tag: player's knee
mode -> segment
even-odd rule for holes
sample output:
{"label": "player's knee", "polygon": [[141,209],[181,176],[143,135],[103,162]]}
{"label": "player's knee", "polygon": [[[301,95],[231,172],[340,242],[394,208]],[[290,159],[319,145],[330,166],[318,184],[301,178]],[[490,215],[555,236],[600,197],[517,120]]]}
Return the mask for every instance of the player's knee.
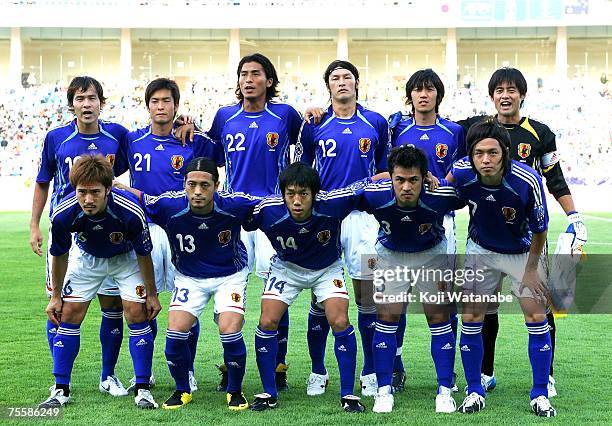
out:
{"label": "player's knee", "polygon": [[82,322],[86,313],[88,304],[84,303],[64,303],[62,309],[62,313],[61,318],[62,322],[80,325]]}
{"label": "player's knee", "polygon": [[529,323],[538,323],[542,322],[546,320],[546,313],[539,313],[527,314],[527,313],[523,316],[525,317],[525,321]]}
{"label": "player's knee", "polygon": [[470,323],[477,322],[482,322],[484,319],[484,313],[463,313],[462,316],[462,322],[466,322]]}
{"label": "player's knee", "polygon": [[267,315],[262,314],[262,315],[259,322],[259,327],[264,330],[270,331],[279,329],[278,328],[280,318],[273,318]]}
{"label": "player's knee", "polygon": [[400,319],[401,315],[400,313],[396,312],[391,312],[384,309],[380,309],[377,313],[377,320],[383,321],[391,323],[398,323]]}
{"label": "player's knee", "polygon": [[235,333],[239,332],[242,328],[244,320],[242,315],[237,314],[230,316],[220,315],[219,322],[218,321],[219,330],[220,334],[226,334]]}
{"label": "player's knee", "polygon": [[349,322],[348,315],[341,315],[334,318],[332,318],[328,320],[331,328],[335,334],[343,331],[347,329],[348,328],[350,324]]}
{"label": "player's knee", "polygon": [[117,296],[98,295],[99,302],[102,309],[115,310],[122,309],[122,302],[121,297]]}
{"label": "player's knee", "polygon": [[450,320],[450,315],[448,311],[446,312],[432,312],[426,313],[426,317],[428,324],[439,324]]}
{"label": "player's knee", "polygon": [[123,305],[124,315],[128,322],[129,323],[137,323],[144,322],[147,318],[145,309],[145,305],[142,303],[123,301]]}

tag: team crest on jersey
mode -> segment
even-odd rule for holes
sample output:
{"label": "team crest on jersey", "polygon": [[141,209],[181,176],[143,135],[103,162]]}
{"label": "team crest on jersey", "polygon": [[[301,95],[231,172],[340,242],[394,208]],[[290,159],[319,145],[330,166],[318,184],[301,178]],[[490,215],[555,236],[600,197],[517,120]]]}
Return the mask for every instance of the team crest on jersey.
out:
{"label": "team crest on jersey", "polygon": [[183,167],[184,161],[184,159],[182,155],[173,155],[171,158],[171,163],[173,168],[178,171],[179,170]]}
{"label": "team crest on jersey", "polygon": [[121,232],[113,232],[109,234],[109,236],[110,242],[114,244],[119,244],[123,242],[123,233]]}
{"label": "team crest on jersey", "polygon": [[521,158],[525,159],[529,157],[531,150],[531,145],[528,143],[520,143],[518,146],[518,154]]}
{"label": "team crest on jersey", "polygon": [[343,281],[339,279],[334,279],[333,282],[334,286],[338,288],[342,288],[343,286]]}
{"label": "team crest on jersey", "polygon": [[241,295],[237,293],[232,293],[231,296],[232,301],[237,303],[240,302],[241,298]]}
{"label": "team crest on jersey", "polygon": [[231,230],[223,230],[225,231],[221,231],[218,235],[218,239],[221,245],[225,245],[228,244],[231,239]]}
{"label": "team crest on jersey", "polygon": [[441,159],[445,158],[448,152],[448,144],[438,143],[435,148],[437,157]]}
{"label": "team crest on jersey", "polygon": [[419,225],[419,231],[421,235],[425,234],[427,232],[431,229],[432,225],[431,223],[424,223]]}
{"label": "team crest on jersey", "polygon": [[141,298],[145,296],[146,292],[145,291],[145,286],[143,285],[137,285],[135,289],[136,295]]}
{"label": "team crest on jersey", "polygon": [[331,238],[331,233],[329,230],[325,230],[317,233],[317,237],[318,241],[322,244],[327,244]]}
{"label": "team crest on jersey", "polygon": [[516,215],[516,211],[514,208],[510,207],[502,207],[502,213],[504,217],[506,222],[510,222],[515,219]]}
{"label": "team crest on jersey", "polygon": [[115,154],[108,154],[106,156],[106,160],[112,165],[110,166],[114,166],[115,158]]}
{"label": "team crest on jersey", "polygon": [[266,136],[268,146],[273,149],[278,145],[279,139],[279,134],[275,132],[268,132]]}
{"label": "team crest on jersey", "polygon": [[368,138],[360,138],[359,141],[359,148],[361,152],[365,154],[365,153],[369,152],[369,151],[371,147],[371,140]]}
{"label": "team crest on jersey", "polygon": [[374,270],[374,269],[376,265],[376,259],[374,258],[369,258],[367,261],[368,267],[369,269]]}

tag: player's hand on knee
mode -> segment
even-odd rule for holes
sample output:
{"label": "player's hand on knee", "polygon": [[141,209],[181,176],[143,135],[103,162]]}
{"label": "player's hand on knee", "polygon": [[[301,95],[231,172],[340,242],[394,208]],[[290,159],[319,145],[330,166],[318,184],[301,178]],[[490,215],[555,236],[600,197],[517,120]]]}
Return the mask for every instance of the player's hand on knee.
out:
{"label": "player's hand on knee", "polygon": [[325,109],[318,107],[313,107],[311,106],[306,109],[304,113],[304,119],[307,123],[316,125],[320,123],[322,118],[325,113]]}
{"label": "player's hand on knee", "polygon": [[548,290],[544,283],[539,276],[536,270],[526,270],[524,274],[520,288],[521,293],[523,288],[528,288],[531,292],[536,301],[540,303],[545,303],[548,298]]}
{"label": "player's hand on knee", "polygon": [[62,301],[60,298],[52,296],[50,300],[46,309],[46,312],[50,321],[59,326],[59,323],[61,319],[62,307]]}
{"label": "player's hand on knee", "polygon": [[39,256],[42,256],[42,241],[43,243],[42,235],[39,228],[38,227],[36,228],[32,228],[30,232],[30,243],[32,251]]}
{"label": "player's hand on knee", "polygon": [[161,310],[161,306],[158,297],[155,293],[151,295],[147,295],[145,304],[147,317],[148,320],[152,320],[158,315]]}

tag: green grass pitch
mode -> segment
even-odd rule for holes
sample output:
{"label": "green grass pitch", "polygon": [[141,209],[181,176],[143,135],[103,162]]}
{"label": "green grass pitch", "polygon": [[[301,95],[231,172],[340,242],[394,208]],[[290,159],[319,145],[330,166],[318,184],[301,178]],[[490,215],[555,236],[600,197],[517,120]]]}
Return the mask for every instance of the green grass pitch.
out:
{"label": "green grass pitch", "polygon": [[[531,375],[527,351],[527,333],[520,315],[501,315],[496,361],[498,388],[487,396],[487,408],[483,412],[470,416],[457,413],[445,415],[434,414],[435,372],[429,351],[430,339],[424,316],[416,313],[409,315],[404,347],[404,357],[408,378],[405,392],[397,395],[395,409],[391,415],[371,414],[372,399],[364,399],[368,414],[348,416],[339,407],[339,377],[330,337],[326,362],[330,375],[330,384],[325,395],[312,398],[306,396],[305,389],[310,367],[306,343],[306,323],[310,294],[302,294],[292,308],[288,359],[290,391],[280,394],[280,408],[262,413],[228,411],[225,404],[225,394],[213,391],[219,379],[214,364],[221,360],[221,348],[210,305],[201,317],[201,333],[195,373],[200,386],[191,405],[176,411],[159,410],[144,412],[133,406],[133,397],[113,398],[97,391],[101,361],[98,335],[100,314],[97,302],[93,302],[82,329],[81,348],[73,373],[73,402],[65,409],[62,424],[143,424],[172,422],[210,424],[301,424],[375,424],[490,423],[524,424],[545,421],[534,417],[528,410]],[[45,336],[44,260],[31,253],[28,242],[29,213],[0,213],[0,298],[2,317],[0,332],[0,407],[34,406],[48,396],[48,388],[53,382],[50,356]],[[612,399],[609,388],[612,377],[610,334],[611,315],[571,315],[557,320],[557,345],[555,371],[559,396],[551,400],[559,413],[551,422],[612,424]],[[245,393],[250,400],[261,388],[253,353],[254,331],[259,313],[260,280],[251,276],[248,293],[248,310],[244,332],[248,353],[248,363],[244,386]],[[160,405],[173,391],[173,383],[164,359],[164,348],[167,311],[161,311],[153,368],[158,384],[152,390]],[[589,234],[588,253],[612,253],[612,214],[594,213],[586,217]],[[119,378],[126,384],[132,374],[126,333],[117,371]],[[550,233],[552,242],[567,223],[562,215],[552,215]],[[465,242],[466,220],[465,215],[458,217],[457,232],[460,247]],[[460,389],[465,385],[460,358],[457,353],[456,367]],[[356,309],[351,304],[351,320],[356,324]],[[168,293],[161,296],[162,305],[168,306]],[[459,405],[463,397],[461,392],[454,397]]]}

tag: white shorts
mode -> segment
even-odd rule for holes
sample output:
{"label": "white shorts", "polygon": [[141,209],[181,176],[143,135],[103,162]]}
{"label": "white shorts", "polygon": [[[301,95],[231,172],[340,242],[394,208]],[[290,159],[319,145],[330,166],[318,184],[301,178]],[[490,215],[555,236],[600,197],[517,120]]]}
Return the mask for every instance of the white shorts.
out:
{"label": "white shorts", "polygon": [[[414,286],[419,293],[434,295],[440,291],[446,292],[451,290],[451,281],[447,278],[452,278],[453,264],[453,256],[447,254],[447,244],[444,240],[430,249],[419,252],[409,253],[389,250],[380,243],[376,244],[377,257],[374,278],[375,303],[379,304],[398,303],[406,299],[405,295],[411,292]],[[386,279],[385,271],[392,271],[395,273],[390,275],[390,280]],[[399,276],[394,272],[400,271]],[[446,294],[445,296],[442,301],[446,301]]]}
{"label": "white shorts", "polygon": [[[490,295],[495,294],[502,278],[502,274],[506,274],[511,279],[511,291],[518,297],[526,297],[533,298],[531,291],[527,288],[520,289],[522,280],[529,255],[529,253],[513,254],[503,254],[491,251],[477,244],[468,238],[466,249],[465,270],[474,270],[473,279],[466,279],[463,288],[464,292],[482,295]],[[541,256],[538,266],[538,274],[545,284],[546,282],[546,258]]]}
{"label": "white shorts", "polygon": [[[51,225],[49,225],[48,240],[47,246],[46,263],[45,287],[46,295],[50,298],[53,294],[51,278],[52,280],[52,263],[51,259],[52,257],[49,251],[52,241]],[[105,278],[96,294],[107,296],[112,296],[116,297],[120,296],[119,288],[116,283],[112,278]],[[71,257],[78,256],[81,251],[73,240],[69,253],[69,258],[68,263]]]}
{"label": "white shorts", "polygon": [[248,257],[248,270],[253,272],[253,267],[255,267],[256,276],[266,279],[271,259],[276,253],[271,243],[265,234],[261,230],[251,231],[246,231],[242,228],[241,233],[241,239],[246,248]]}
{"label": "white shorts", "polygon": [[457,250],[456,243],[456,232],[455,217],[450,215],[445,215],[443,220],[443,224],[445,231],[445,236],[447,243],[447,253],[452,255],[456,254]]}
{"label": "white shorts", "polygon": [[347,268],[349,276],[353,279],[370,280],[373,278],[371,269],[367,268],[367,255],[375,259],[375,246],[379,228],[378,222],[373,215],[359,211],[353,211],[342,221],[341,228],[341,240],[344,256],[344,262]]}
{"label": "white shorts", "polygon": [[264,290],[262,295],[262,299],[267,299],[278,300],[288,305],[292,304],[302,290],[311,288],[316,298],[317,302],[321,303],[330,298],[335,297],[349,299],[342,262],[338,260],[331,265],[321,270],[312,270],[304,268],[289,262],[284,262],[275,256],[272,260],[269,275],[264,285]]}
{"label": "white shorts", "polygon": [[176,270],[173,294],[170,300],[169,311],[185,311],[198,318],[205,308],[211,296],[214,296],[214,311],[215,315],[224,312],[233,312],[244,315],[246,306],[246,289],[249,271],[246,267],[240,271],[228,276],[213,278],[195,278],[184,275]]}
{"label": "white shorts", "polygon": [[175,268],[172,262],[172,257],[170,244],[166,233],[163,228],[153,223],[149,223],[149,229],[153,248],[151,254],[152,261],[154,266],[155,282],[158,294],[166,291],[173,292],[174,280]]}
{"label": "white shorts", "polygon": [[77,249],[70,257],[62,294],[63,301],[82,303],[93,299],[103,283],[107,278],[112,280],[118,288],[121,299],[144,304],[146,297],[146,288],[143,281],[135,252],[133,251],[110,258],[99,258]]}

